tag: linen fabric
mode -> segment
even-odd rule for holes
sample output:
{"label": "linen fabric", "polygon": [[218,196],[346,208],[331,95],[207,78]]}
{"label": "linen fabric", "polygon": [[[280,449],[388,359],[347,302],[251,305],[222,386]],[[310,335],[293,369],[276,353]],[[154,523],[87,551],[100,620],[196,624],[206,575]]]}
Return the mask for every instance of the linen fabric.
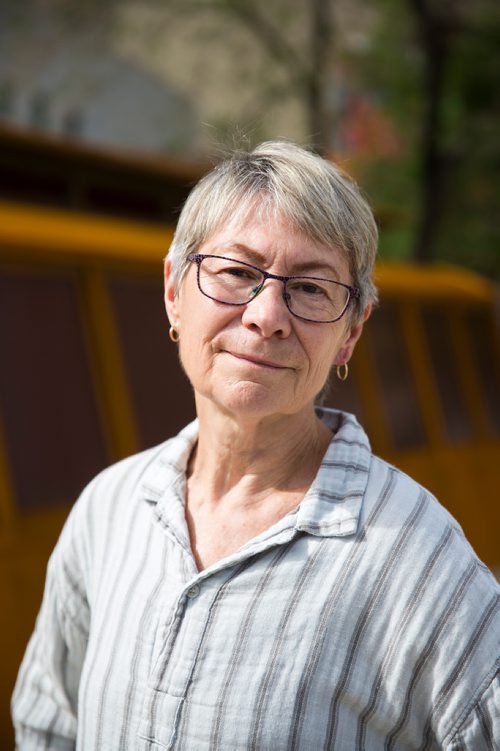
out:
{"label": "linen fabric", "polygon": [[185,468],[199,429],[196,420],[170,441],[110,467],[92,481],[73,508],[49,563],[43,605],[19,674],[12,704],[19,749],[140,750],[315,750],[465,749],[477,751],[499,749],[499,588],[491,573],[476,557],[456,522],[425,489],[371,453],[367,436],[351,414],[322,409],[319,415],[335,433],[314,481],[298,508],[233,554],[199,573],[193,560],[184,514]]}

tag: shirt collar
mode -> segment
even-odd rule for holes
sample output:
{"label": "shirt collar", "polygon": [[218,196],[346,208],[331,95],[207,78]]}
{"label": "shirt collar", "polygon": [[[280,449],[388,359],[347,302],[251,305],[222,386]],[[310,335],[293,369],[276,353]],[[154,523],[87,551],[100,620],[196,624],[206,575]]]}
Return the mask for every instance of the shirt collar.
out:
{"label": "shirt collar", "polygon": [[[326,408],[316,408],[317,414],[332,431],[333,435],[317,474],[312,484],[296,512],[288,516],[296,530],[323,537],[352,535],[356,532],[364,494],[367,484],[371,453],[368,437],[352,414]],[[193,446],[198,437],[198,421],[194,420],[175,437],[163,444],[143,473],[139,491],[142,499],[157,505],[156,515],[174,521],[174,517],[185,525],[183,504],[186,466]]]}
{"label": "shirt collar", "polygon": [[296,522],[296,528],[317,536],[346,536],[356,533],[363,499],[367,484],[371,457],[371,450],[368,437],[353,415],[348,413],[326,408],[316,408],[317,414],[332,431],[333,435],[317,474],[310,488],[300,505]]}

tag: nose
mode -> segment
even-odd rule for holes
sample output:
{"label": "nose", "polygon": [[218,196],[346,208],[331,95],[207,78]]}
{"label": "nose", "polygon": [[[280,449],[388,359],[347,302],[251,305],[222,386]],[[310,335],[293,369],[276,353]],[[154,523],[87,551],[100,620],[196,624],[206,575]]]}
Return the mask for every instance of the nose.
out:
{"label": "nose", "polygon": [[267,279],[259,293],[244,308],[242,318],[243,325],[252,330],[257,331],[266,338],[274,336],[285,339],[291,332],[291,316],[284,300],[284,284],[277,280]]}

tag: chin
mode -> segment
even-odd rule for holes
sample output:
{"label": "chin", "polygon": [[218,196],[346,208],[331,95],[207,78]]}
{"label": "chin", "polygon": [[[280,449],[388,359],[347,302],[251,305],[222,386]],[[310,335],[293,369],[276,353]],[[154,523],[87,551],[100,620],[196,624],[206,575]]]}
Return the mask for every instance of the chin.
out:
{"label": "chin", "polygon": [[227,386],[220,393],[212,395],[212,400],[223,408],[224,410],[237,415],[245,416],[270,414],[281,410],[285,402],[283,390],[279,393],[274,389],[252,381],[241,381]]}

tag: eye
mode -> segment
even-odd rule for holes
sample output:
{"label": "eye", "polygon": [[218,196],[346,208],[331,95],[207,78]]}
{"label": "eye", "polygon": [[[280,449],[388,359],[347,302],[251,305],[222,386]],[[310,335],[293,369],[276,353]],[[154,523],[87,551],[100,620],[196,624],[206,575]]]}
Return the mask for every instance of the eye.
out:
{"label": "eye", "polygon": [[241,277],[247,277],[251,275],[249,271],[242,267],[230,267],[223,269],[223,273],[229,274],[229,275]]}
{"label": "eye", "polygon": [[218,273],[222,274],[240,279],[255,281],[259,279],[258,273],[254,270],[248,267],[237,265],[233,265],[229,266],[225,266],[220,269]]}
{"label": "eye", "polygon": [[294,292],[309,296],[323,296],[327,293],[324,288],[314,282],[305,279],[303,280],[297,280],[292,283],[288,285],[289,289]]}

